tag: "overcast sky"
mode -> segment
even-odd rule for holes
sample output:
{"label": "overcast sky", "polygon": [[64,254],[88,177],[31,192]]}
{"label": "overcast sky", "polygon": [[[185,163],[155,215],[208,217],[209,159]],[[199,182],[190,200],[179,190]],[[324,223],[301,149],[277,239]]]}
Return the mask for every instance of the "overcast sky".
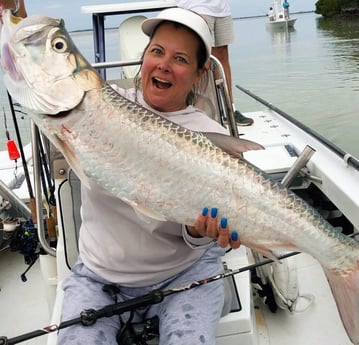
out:
{"label": "overcast sky", "polygon": [[[52,17],[63,18],[65,21],[67,30],[71,31],[74,30],[89,29],[92,25],[91,15],[82,13],[81,11],[81,7],[86,5],[107,4],[125,2],[136,2],[136,0],[128,0],[124,1],[112,0],[63,0],[59,1],[43,0],[25,0],[28,13],[31,14],[43,14]],[[272,0],[230,0],[232,12],[232,16],[236,18],[249,16],[262,15],[266,14]],[[315,6],[316,0],[289,0],[291,12],[306,11],[314,10]],[[110,27],[117,23],[121,22],[120,16],[115,19],[113,18],[108,18],[106,23]]]}

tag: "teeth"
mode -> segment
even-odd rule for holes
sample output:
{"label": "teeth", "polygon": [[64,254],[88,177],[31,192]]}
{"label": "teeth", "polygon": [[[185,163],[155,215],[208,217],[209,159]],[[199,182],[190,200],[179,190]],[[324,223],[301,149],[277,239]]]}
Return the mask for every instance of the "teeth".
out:
{"label": "teeth", "polygon": [[165,80],[155,77],[153,77],[152,80],[153,83],[156,88],[163,89],[167,89],[171,87],[172,85],[173,84],[166,80]]}
{"label": "teeth", "polygon": [[155,77],[152,79],[156,82],[159,82],[169,84],[171,84],[169,81],[160,79],[160,78]]}

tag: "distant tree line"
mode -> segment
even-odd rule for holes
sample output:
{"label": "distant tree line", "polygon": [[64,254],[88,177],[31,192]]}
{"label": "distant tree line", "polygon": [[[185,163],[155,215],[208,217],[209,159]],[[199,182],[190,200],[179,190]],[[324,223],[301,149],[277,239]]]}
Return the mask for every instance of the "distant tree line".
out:
{"label": "distant tree line", "polygon": [[325,17],[344,16],[348,16],[359,17],[359,0],[319,0],[315,3],[316,8],[315,12]]}

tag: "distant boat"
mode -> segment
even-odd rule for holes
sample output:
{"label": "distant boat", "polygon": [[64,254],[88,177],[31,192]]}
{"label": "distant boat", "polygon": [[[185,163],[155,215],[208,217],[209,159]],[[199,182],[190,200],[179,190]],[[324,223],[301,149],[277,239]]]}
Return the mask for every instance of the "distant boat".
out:
{"label": "distant boat", "polygon": [[290,17],[289,12],[286,14],[282,4],[280,0],[275,0],[271,5],[269,9],[268,16],[268,18],[267,27],[271,29],[284,29],[293,28],[296,21],[296,18],[294,18]]}

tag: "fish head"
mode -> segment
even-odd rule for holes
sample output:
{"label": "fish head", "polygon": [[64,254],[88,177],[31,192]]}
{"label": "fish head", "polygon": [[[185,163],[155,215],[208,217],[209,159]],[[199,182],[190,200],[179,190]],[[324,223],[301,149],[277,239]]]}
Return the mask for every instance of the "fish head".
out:
{"label": "fish head", "polygon": [[4,83],[11,96],[19,102],[22,106],[35,113],[51,115],[70,110],[77,106],[82,100],[87,91],[101,87],[104,82],[98,74],[79,52],[65,28],[63,19],[55,19],[39,15],[30,16],[24,19],[13,16],[10,10],[4,10],[2,20],[0,42],[0,59],[4,77]]}

